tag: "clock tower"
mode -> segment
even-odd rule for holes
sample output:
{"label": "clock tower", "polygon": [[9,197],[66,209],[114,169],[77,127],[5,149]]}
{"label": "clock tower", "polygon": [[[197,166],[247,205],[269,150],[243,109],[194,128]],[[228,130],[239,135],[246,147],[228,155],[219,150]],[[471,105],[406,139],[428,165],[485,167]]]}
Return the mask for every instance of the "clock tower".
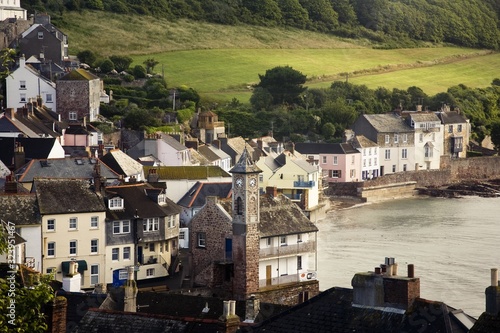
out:
{"label": "clock tower", "polygon": [[259,248],[260,238],[259,225],[260,217],[258,177],[261,171],[254,163],[245,148],[239,160],[231,170],[233,180],[232,201],[233,220],[232,224],[233,230],[233,251],[234,273],[233,293],[236,299],[243,300],[247,298],[252,294],[258,292],[259,286]]}

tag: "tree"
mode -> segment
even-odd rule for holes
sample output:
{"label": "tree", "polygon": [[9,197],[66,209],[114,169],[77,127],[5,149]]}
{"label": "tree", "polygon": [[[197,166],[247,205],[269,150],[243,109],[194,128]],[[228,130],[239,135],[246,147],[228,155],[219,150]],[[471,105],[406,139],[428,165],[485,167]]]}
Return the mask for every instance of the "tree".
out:
{"label": "tree", "polygon": [[280,66],[267,70],[263,76],[259,74],[260,82],[257,86],[258,87],[266,89],[272,95],[274,104],[292,104],[300,101],[300,96],[306,89],[303,85],[306,81],[306,75],[305,75],[289,66]]}
{"label": "tree", "polygon": [[97,57],[93,51],[89,50],[84,50],[77,53],[77,57],[81,63],[85,63],[91,66],[93,66],[97,58]]}
{"label": "tree", "polygon": [[102,61],[99,67],[100,67],[100,70],[104,73],[108,73],[115,69],[115,64],[110,59],[106,59]]}
{"label": "tree", "polygon": [[146,72],[150,74],[153,73],[154,69],[155,66],[159,64],[160,63],[153,58],[148,58],[148,59],[143,62],[143,63],[146,67]]}
{"label": "tree", "polygon": [[140,65],[136,65],[133,69],[133,71],[132,72],[134,77],[138,79],[142,78],[146,78],[147,74],[147,73],[146,69],[142,66]]}
{"label": "tree", "polygon": [[500,120],[498,120],[492,124],[491,129],[491,139],[497,151],[500,152]]}
{"label": "tree", "polygon": [[256,87],[253,91],[252,95],[250,98],[250,102],[252,106],[253,109],[257,111],[265,110],[269,110],[271,107],[273,101],[273,97],[270,92],[266,89],[261,87]]}
{"label": "tree", "polygon": [[118,72],[127,71],[134,60],[130,57],[126,56],[123,56],[113,55],[108,58],[114,63],[115,68]]}

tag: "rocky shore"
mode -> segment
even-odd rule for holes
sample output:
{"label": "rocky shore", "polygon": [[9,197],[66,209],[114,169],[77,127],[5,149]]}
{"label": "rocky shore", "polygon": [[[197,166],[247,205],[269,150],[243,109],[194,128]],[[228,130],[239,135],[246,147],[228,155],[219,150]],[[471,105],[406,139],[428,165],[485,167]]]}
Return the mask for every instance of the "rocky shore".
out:
{"label": "rocky shore", "polygon": [[494,179],[496,180],[478,181],[466,181],[456,184],[439,187],[418,188],[418,193],[422,195],[427,195],[437,197],[456,198],[466,196],[495,197],[500,197],[500,179]]}

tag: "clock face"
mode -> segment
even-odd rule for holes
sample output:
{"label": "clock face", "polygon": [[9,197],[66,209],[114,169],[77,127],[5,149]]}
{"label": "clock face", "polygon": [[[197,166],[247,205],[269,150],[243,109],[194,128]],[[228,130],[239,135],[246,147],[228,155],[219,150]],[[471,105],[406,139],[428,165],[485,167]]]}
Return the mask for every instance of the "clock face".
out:
{"label": "clock face", "polygon": [[237,187],[242,187],[243,183],[243,179],[241,178],[237,178],[235,182]]}
{"label": "clock face", "polygon": [[255,187],[256,185],[256,180],[257,179],[254,178],[250,179],[250,185],[251,187]]}

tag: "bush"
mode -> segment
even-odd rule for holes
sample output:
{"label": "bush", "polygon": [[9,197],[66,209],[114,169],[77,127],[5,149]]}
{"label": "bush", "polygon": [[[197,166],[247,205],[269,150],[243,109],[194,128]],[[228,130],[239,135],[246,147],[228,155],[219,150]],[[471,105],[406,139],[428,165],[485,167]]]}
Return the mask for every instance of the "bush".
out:
{"label": "bush", "polygon": [[124,76],[123,79],[126,82],[133,82],[135,79],[134,75],[128,74]]}
{"label": "bush", "polygon": [[100,66],[101,72],[106,73],[108,73],[112,71],[115,67],[114,63],[109,59],[105,59],[105,60],[101,62]]}
{"label": "bush", "polygon": [[147,74],[147,73],[146,69],[142,66],[141,65],[137,65],[133,68],[133,70],[132,72],[136,79],[146,78]]}

